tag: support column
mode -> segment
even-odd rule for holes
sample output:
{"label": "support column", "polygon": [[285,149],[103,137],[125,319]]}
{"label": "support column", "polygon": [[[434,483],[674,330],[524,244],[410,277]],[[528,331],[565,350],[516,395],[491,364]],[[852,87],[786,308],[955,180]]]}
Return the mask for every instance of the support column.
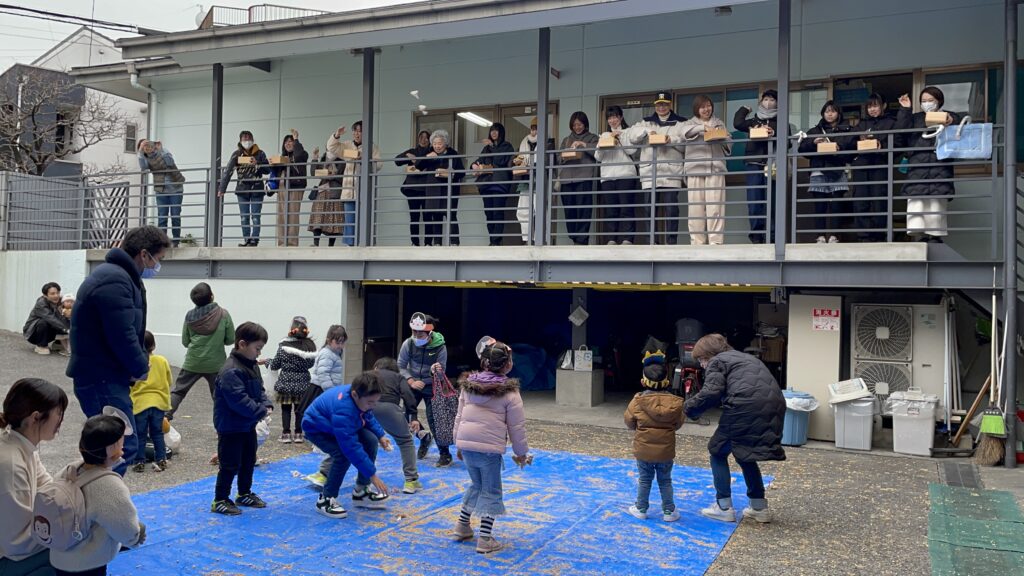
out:
{"label": "support column", "polygon": [[1004,465],[1008,468],[1016,468],[1016,440],[1017,364],[1016,344],[1017,340],[1017,234],[1016,133],[1017,113],[1016,106],[1017,64],[1018,0],[1005,0],[1006,24],[1005,29],[1004,88],[1003,102],[1005,107],[1004,150],[1005,215],[1004,234],[1004,293],[1003,298],[1006,316],[1006,333],[1003,384],[1006,394],[1005,404],[1007,425]]}
{"label": "support column", "polygon": [[[775,229],[775,260],[783,260],[785,256],[785,246],[788,239],[786,214],[789,195],[788,191],[788,139],[789,135],[790,63],[791,5],[791,0],[779,0],[778,35],[778,104],[776,138],[777,144],[775,154],[776,176],[774,184],[775,198],[774,207],[774,217],[771,223]],[[771,225],[766,232],[770,233]]]}
{"label": "support column", "polygon": [[375,49],[371,47],[363,48],[363,81],[362,114],[363,130],[362,134],[363,144],[363,152],[361,156],[359,185],[357,205],[357,235],[356,244],[362,246],[368,246],[372,244],[373,183],[370,176],[376,171],[371,170],[374,142],[375,53]]}
{"label": "support column", "polygon": [[[577,326],[573,323],[571,337],[571,346],[573,350],[579,349],[579,346],[587,346],[587,324],[585,321],[582,325]],[[588,289],[584,288],[573,288],[571,291],[571,304],[568,313],[571,314],[579,305],[585,309],[588,309]]]}
{"label": "support column", "polygon": [[548,185],[547,170],[547,152],[548,116],[547,112],[549,99],[550,59],[550,28],[545,28],[539,29],[537,83],[538,94],[537,101],[538,139],[536,148],[535,167],[533,212],[531,221],[534,244],[539,246],[547,244],[547,197],[546,193]]}
{"label": "support column", "polygon": [[223,200],[217,196],[218,186],[221,175],[221,156],[223,125],[223,64],[214,64],[212,78],[212,99],[210,157],[207,200],[206,204],[205,243],[207,247],[219,247],[222,242]]}

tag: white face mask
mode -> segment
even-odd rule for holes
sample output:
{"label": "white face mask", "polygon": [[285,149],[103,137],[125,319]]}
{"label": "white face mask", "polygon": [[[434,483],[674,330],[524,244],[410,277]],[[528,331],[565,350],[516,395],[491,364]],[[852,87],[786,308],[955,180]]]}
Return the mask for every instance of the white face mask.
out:
{"label": "white face mask", "polygon": [[925,102],[921,102],[921,109],[925,112],[930,112],[935,111],[938,107],[937,102],[933,101],[927,101]]}
{"label": "white face mask", "polygon": [[253,142],[251,141],[241,141],[241,144],[243,148],[247,150],[251,148],[253,146]]}

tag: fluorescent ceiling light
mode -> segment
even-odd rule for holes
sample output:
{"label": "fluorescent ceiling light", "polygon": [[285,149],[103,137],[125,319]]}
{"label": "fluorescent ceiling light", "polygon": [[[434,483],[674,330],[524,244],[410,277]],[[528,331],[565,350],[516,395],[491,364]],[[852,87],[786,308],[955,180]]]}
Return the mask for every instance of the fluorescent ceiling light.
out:
{"label": "fluorescent ceiling light", "polygon": [[472,112],[460,112],[456,114],[462,118],[479,126],[484,127],[490,127],[492,124],[492,122]]}

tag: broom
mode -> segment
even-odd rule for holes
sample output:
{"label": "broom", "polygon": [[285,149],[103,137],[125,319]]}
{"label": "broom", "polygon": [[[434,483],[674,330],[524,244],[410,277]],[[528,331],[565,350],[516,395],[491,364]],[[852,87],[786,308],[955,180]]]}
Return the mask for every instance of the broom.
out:
{"label": "broom", "polygon": [[[975,460],[977,464],[985,466],[994,466],[1001,462],[1004,456],[1004,440],[1006,436],[1005,419],[996,399],[1001,395],[1002,373],[998,369],[998,364],[1002,359],[1005,352],[1006,338],[1004,333],[1003,348],[997,358],[995,352],[998,348],[998,341],[995,320],[993,320],[992,340],[993,358],[993,366],[992,371],[997,374],[993,385],[990,389],[990,404],[982,413],[979,431],[980,438],[975,454]],[[996,300],[993,294],[993,319],[997,318],[995,310]]]}

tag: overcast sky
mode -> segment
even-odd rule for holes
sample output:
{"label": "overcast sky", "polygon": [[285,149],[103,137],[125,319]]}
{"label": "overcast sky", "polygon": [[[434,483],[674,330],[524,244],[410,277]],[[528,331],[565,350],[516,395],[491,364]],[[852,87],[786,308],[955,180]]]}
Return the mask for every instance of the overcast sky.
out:
{"label": "overcast sky", "polygon": [[[19,0],[11,4],[49,11],[167,31],[196,30],[196,16],[209,10],[210,4],[200,5],[190,0]],[[37,19],[0,14],[0,71],[5,70],[15,63],[30,63],[79,26]],[[217,0],[216,5],[244,8],[265,3],[329,11],[344,11],[412,2],[417,0]],[[120,38],[126,34],[103,29],[97,30],[111,38]]]}

